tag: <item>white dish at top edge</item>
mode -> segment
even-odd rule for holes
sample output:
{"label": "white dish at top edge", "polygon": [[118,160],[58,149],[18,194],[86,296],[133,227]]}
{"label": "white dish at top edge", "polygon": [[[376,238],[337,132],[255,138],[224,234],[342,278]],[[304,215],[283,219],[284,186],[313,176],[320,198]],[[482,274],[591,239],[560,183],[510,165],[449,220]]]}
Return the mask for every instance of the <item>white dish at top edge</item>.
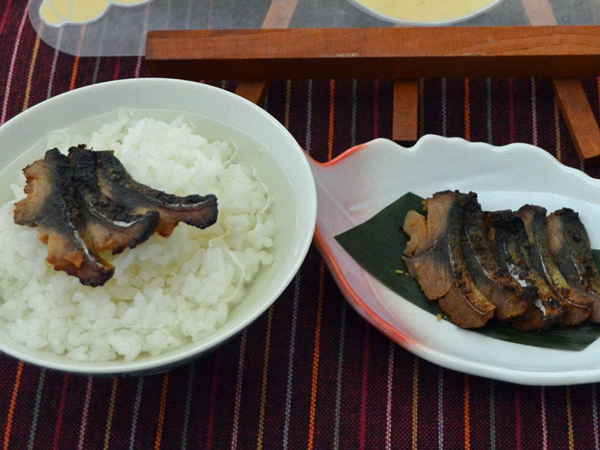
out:
{"label": "white dish at top edge", "polygon": [[469,14],[451,19],[440,21],[413,21],[399,18],[385,14],[360,2],[357,0],[347,0],[361,10],[374,17],[381,20],[406,26],[443,26],[456,24],[476,17],[488,11],[496,6],[504,0],[497,0]]}

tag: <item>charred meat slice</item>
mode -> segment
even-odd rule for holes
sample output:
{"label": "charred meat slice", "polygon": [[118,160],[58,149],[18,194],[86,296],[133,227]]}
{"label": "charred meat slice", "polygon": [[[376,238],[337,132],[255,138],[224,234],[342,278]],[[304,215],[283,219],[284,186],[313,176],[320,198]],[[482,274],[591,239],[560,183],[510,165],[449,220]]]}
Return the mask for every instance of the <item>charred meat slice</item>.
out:
{"label": "charred meat slice", "polygon": [[160,235],[165,237],[170,236],[180,221],[192,226],[203,229],[215,223],[218,217],[217,200],[214,195],[201,196],[197,195],[191,195],[180,197],[156,190],[135,181],[120,162],[114,155],[112,151],[88,151],[95,157],[97,175],[100,188],[105,195],[114,200],[118,200],[129,210],[137,214],[144,214],[152,210],[158,211],[160,215],[157,231]]}
{"label": "charred meat slice", "polygon": [[547,225],[549,240],[549,247],[560,271],[570,286],[580,294],[593,301],[592,318],[594,322],[600,323],[600,276],[596,265],[593,259],[590,241],[586,230],[579,217],[578,213],[570,209],[565,208],[555,212],[548,217]]}
{"label": "charred meat slice", "polygon": [[484,213],[484,219],[487,229],[488,238],[497,260],[501,267],[523,287],[530,295],[535,296],[535,300],[525,313],[512,322],[513,326],[522,330],[534,330],[547,328],[561,320],[568,311],[563,300],[547,282],[542,275],[537,272],[530,260],[530,254],[528,240],[523,221],[510,211],[502,211],[494,213]]}
{"label": "charred meat slice", "polygon": [[405,221],[405,230],[414,242],[406,246],[412,254],[406,260],[410,273],[416,277],[429,299],[439,299],[441,308],[449,315],[452,322],[463,328],[474,328],[483,326],[494,314],[494,307],[477,288],[468,270],[463,254],[461,243],[466,195],[448,191],[438,193],[424,202],[428,213],[426,234],[423,230],[424,217],[419,218],[416,213],[408,215]]}
{"label": "charred meat slice", "polygon": [[530,245],[531,259],[533,266],[539,273],[543,274],[549,283],[566,302],[568,309],[567,313],[560,323],[566,325],[578,325],[590,317],[592,310],[593,300],[580,294],[576,290],[571,288],[559,270],[550,251],[548,240],[548,234],[546,220],[546,209],[538,206],[530,205],[525,205],[516,213],[523,221]]}
{"label": "charred meat slice", "polygon": [[[449,212],[447,232],[451,264],[456,284],[456,292],[450,291],[448,295],[440,299],[440,305],[449,316],[453,322],[462,327],[476,327],[483,326],[494,314],[495,308],[477,287],[468,268],[463,254],[462,243],[464,239],[464,226],[465,206],[469,196],[463,194],[455,193],[456,198]],[[461,295],[466,301],[460,299]]]}
{"label": "charred meat slice", "polygon": [[133,248],[144,242],[153,234],[157,227],[160,214],[156,211],[149,211],[142,215],[130,215],[126,207],[117,200],[113,200],[107,197],[100,191],[96,174],[96,165],[91,151],[76,147],[69,149],[69,158],[74,170],[74,181],[79,192],[81,204],[88,216],[85,229],[85,239],[96,252],[111,250],[113,254],[117,254],[128,248]]}
{"label": "charred meat slice", "polygon": [[114,274],[114,268],[100,257],[97,253],[87,247],[82,231],[85,227],[86,220],[80,209],[77,193],[73,181],[73,169],[67,157],[61,154],[56,148],[48,151],[43,159],[37,161],[25,168],[24,172],[27,180],[26,188],[27,198],[15,204],[14,219],[17,224],[39,227],[39,239],[49,246],[47,261],[54,266],[55,270],[64,271],[79,278],[83,285],[97,286],[104,284]]}
{"label": "charred meat slice", "polygon": [[465,207],[465,216],[464,220],[465,232],[463,243],[463,250],[469,271],[478,288],[496,308],[496,317],[500,319],[514,318],[524,314],[530,304],[536,298],[532,298],[530,290],[526,290],[503,269],[499,265],[494,256],[486,238],[483,217],[483,212],[475,194],[470,194]]}

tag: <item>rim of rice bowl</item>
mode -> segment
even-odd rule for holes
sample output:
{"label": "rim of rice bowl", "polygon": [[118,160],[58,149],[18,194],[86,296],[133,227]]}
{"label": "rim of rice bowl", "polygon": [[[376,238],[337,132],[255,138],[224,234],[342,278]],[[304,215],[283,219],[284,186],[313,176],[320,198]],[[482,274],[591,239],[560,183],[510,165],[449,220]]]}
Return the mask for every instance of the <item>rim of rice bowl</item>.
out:
{"label": "rim of rice bowl", "polygon": [[[232,308],[226,322],[209,335],[196,342],[189,342],[156,356],[146,354],[130,362],[121,359],[103,362],[80,362],[46,351],[31,350],[7,338],[8,332],[4,330],[0,338],[0,351],[33,364],[61,371],[97,375],[115,375],[120,374],[143,375],[164,371],[193,359],[214,349],[243,330],[267,309],[281,294],[295,276],[309,249],[316,222],[316,189],[308,162],[301,148],[285,127],[263,109],[233,93],[204,84],[180,80],[152,78],[112,81],[84,87],[51,98],[19,114],[0,127],[0,171],[51,132],[67,128],[83,120],[96,118],[122,108],[144,110],[155,112],[176,111],[184,114],[204,116],[248,135],[268,150],[268,157],[276,161],[275,179],[286,180],[287,208],[278,210],[275,220],[276,233],[280,233],[279,224],[292,224],[288,239],[277,241],[274,252],[277,262],[271,269],[260,268],[265,273],[260,282],[260,291],[255,290],[238,305]],[[261,181],[262,172],[255,171]],[[228,141],[228,136],[221,136],[221,140]],[[234,313],[244,304],[238,315]]]}

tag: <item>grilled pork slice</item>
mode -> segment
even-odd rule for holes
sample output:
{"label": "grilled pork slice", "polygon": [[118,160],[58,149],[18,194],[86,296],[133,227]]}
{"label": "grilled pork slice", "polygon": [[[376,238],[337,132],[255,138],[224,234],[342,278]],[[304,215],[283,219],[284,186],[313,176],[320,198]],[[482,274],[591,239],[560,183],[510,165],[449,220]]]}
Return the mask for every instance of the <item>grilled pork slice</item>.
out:
{"label": "grilled pork slice", "polygon": [[89,249],[84,239],[86,220],[85,214],[81,212],[77,194],[73,181],[73,169],[67,157],[61,154],[56,148],[48,151],[44,158],[26,167],[24,171],[27,181],[25,191],[28,197],[15,204],[14,219],[17,224],[38,227],[40,240],[48,244],[48,255],[47,260],[58,271],[64,271],[79,278],[83,285],[97,286],[104,284],[114,274],[114,268],[100,257],[95,251]]}
{"label": "grilled pork slice", "polygon": [[534,267],[530,259],[530,253],[528,240],[523,221],[511,211],[502,211],[493,213],[488,212],[484,214],[488,240],[501,267],[527,291],[527,295],[534,297],[534,302],[530,305],[525,313],[512,321],[513,326],[522,330],[537,330],[547,328],[561,320],[567,312],[567,308],[563,300]]}
{"label": "grilled pork slice", "polygon": [[592,312],[593,300],[586,296],[582,295],[570,286],[561,273],[554,260],[549,247],[548,233],[546,219],[546,209],[538,206],[530,205],[525,205],[515,214],[523,220],[531,251],[530,257],[534,268],[541,273],[567,304],[568,311],[561,321],[562,325],[577,325],[588,319]]}
{"label": "grilled pork slice", "polygon": [[405,219],[404,229],[410,237],[405,254],[407,266],[411,274],[416,277],[426,296],[431,300],[439,299],[441,307],[449,316],[453,323],[464,328],[474,328],[483,326],[493,315],[495,308],[478,289],[470,275],[462,251],[461,241],[466,195],[447,191],[438,193],[424,202],[428,213],[427,219],[415,212],[410,212]]}
{"label": "grilled pork slice", "polygon": [[133,248],[144,242],[153,234],[157,227],[160,214],[156,211],[150,211],[143,215],[130,215],[124,205],[107,197],[100,191],[96,174],[96,167],[92,152],[78,147],[72,147],[69,151],[69,159],[74,168],[74,180],[78,190],[81,204],[90,219],[86,221],[85,234],[85,239],[94,250],[100,252],[111,250],[113,254],[117,254],[128,248]]}
{"label": "grilled pork slice", "polygon": [[470,194],[465,207],[465,216],[464,220],[465,232],[465,237],[463,241],[463,250],[468,269],[477,286],[490,302],[496,306],[495,316],[500,319],[508,319],[518,317],[524,313],[535,298],[530,290],[525,289],[503,269],[498,264],[487,241],[483,218],[483,212],[475,194]]}
{"label": "grilled pork slice", "polygon": [[593,302],[591,319],[595,322],[600,323],[600,276],[596,265],[593,259],[590,241],[586,230],[577,213],[570,209],[565,208],[555,212],[548,217],[547,225],[549,240],[549,248],[557,264],[558,268],[570,286],[581,295]]}
{"label": "grilled pork slice", "polygon": [[155,210],[159,212],[159,221],[156,231],[162,236],[169,237],[179,222],[203,229],[212,225],[217,221],[218,215],[217,198],[213,195],[202,196],[198,195],[191,195],[184,197],[175,196],[149,187],[135,181],[111,151],[93,151],[86,150],[92,154],[95,160],[98,180],[101,191],[108,197],[119,202],[130,211],[136,214],[145,214],[149,211]]}

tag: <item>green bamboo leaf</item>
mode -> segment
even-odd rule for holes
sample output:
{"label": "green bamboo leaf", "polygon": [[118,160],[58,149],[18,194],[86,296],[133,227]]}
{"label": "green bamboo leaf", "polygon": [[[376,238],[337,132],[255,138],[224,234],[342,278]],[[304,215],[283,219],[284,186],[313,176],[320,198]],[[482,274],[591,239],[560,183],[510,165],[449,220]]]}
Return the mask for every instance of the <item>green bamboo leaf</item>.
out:
{"label": "green bamboo leaf", "polygon": [[[409,210],[423,211],[422,198],[409,192],[369,220],[335,237],[339,244],[368,272],[392,290],[410,302],[433,315],[444,314],[437,301],[430,301],[423,293],[416,280],[410,278],[405,264],[402,258],[402,254],[407,242],[407,237],[402,228],[405,217]],[[534,332],[525,332],[504,326],[496,322],[490,322],[483,328],[471,331],[494,338],[524,345],[564,350],[579,351],[593,343],[600,335],[600,325],[590,323],[574,327],[564,327]],[[600,250],[592,250],[596,263],[600,268]]]}

